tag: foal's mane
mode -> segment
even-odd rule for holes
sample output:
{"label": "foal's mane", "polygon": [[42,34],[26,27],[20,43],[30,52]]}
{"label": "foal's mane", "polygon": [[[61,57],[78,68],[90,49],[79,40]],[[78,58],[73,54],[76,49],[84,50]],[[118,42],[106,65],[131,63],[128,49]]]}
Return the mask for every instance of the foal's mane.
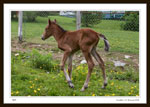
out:
{"label": "foal's mane", "polygon": [[65,32],[67,31],[63,29],[60,25],[56,24],[58,27],[59,28],[63,31],[61,32]]}

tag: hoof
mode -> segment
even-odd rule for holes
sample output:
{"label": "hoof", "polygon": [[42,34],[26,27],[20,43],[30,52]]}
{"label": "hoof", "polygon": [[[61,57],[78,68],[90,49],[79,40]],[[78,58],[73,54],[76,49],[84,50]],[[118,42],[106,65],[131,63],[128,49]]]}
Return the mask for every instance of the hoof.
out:
{"label": "hoof", "polygon": [[70,88],[74,88],[74,84],[70,81],[71,82],[68,82]]}
{"label": "hoof", "polygon": [[105,86],[100,87],[103,89],[105,89]]}
{"label": "hoof", "polygon": [[104,83],[103,87],[102,85],[102,89],[105,89],[107,85],[107,83]]}
{"label": "hoof", "polygon": [[74,88],[74,85],[72,84],[69,85],[70,88]]}
{"label": "hoof", "polygon": [[84,90],[88,88],[88,86],[86,87],[82,87],[81,91],[80,89],[81,92],[86,91]]}
{"label": "hoof", "polygon": [[86,90],[84,89],[83,87],[80,91],[82,92]]}

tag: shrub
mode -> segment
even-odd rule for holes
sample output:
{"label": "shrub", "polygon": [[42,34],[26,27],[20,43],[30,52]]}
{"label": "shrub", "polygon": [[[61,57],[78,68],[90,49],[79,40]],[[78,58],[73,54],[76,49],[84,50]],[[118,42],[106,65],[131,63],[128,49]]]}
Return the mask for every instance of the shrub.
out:
{"label": "shrub", "polygon": [[125,14],[122,19],[125,21],[122,23],[121,24],[121,29],[125,30],[138,31],[139,31],[139,13],[137,12],[133,13],[129,13],[129,12]]}
{"label": "shrub", "polygon": [[90,12],[83,12],[82,14],[81,23],[82,21],[82,26],[86,27],[90,27],[96,25],[94,24],[99,24],[102,17],[102,16],[101,12],[94,12],[96,13],[92,12],[94,13]]}
{"label": "shrub", "polygon": [[49,71],[50,72],[57,71],[61,70],[59,68],[59,66],[56,61],[53,60],[52,57],[51,53],[44,55],[38,52],[37,50],[33,49],[32,53],[31,54],[31,58],[30,59],[33,67],[43,69]]}
{"label": "shrub", "polygon": [[25,11],[24,13],[23,11],[24,19],[25,21],[30,22],[35,22],[37,17],[38,16],[42,17],[46,17],[54,15],[58,15],[59,12],[55,11],[54,12],[44,11]]}
{"label": "shrub", "polygon": [[12,11],[11,14],[11,19],[17,21],[18,20],[17,11]]}
{"label": "shrub", "polygon": [[23,17],[24,15],[23,20],[25,20],[27,22],[35,22],[36,21],[37,13],[38,12],[30,11],[27,11],[23,12]]}
{"label": "shrub", "polygon": [[37,15],[42,17],[55,16],[59,15],[59,12],[57,11],[39,11],[38,10]]}

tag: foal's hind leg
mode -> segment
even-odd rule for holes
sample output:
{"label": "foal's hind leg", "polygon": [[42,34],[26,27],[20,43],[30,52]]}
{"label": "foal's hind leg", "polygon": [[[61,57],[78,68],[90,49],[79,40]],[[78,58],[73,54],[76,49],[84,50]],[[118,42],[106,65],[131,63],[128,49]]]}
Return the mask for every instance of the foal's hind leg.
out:
{"label": "foal's hind leg", "polygon": [[83,52],[83,53],[88,64],[88,73],[84,84],[81,90],[82,91],[84,91],[88,86],[88,82],[89,84],[91,74],[94,66],[94,63],[91,56],[89,52]]}
{"label": "foal's hind leg", "polygon": [[103,75],[104,83],[102,87],[103,88],[105,88],[107,85],[107,81],[106,77],[105,68],[104,62],[97,52],[95,48],[93,48],[91,52],[92,54],[99,64],[103,72]]}

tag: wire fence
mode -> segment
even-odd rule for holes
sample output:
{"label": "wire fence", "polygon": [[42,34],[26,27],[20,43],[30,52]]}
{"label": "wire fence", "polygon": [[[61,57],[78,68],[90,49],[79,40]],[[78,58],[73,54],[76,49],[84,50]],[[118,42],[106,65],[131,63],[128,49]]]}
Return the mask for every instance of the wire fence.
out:
{"label": "wire fence", "polygon": [[[54,20],[55,18],[60,26],[61,26],[66,30],[70,30],[72,31],[77,29],[76,25],[77,26],[78,24],[80,28],[86,28],[88,27],[93,29],[99,32],[106,33],[111,31],[113,34],[113,32],[128,31],[138,32],[139,30],[139,12],[137,11],[95,11],[82,11],[80,12],[80,16],[78,17],[76,15],[77,12],[75,11],[23,11],[23,24],[22,28],[23,32],[23,39],[27,39],[32,37],[36,37],[42,35],[43,31],[47,24],[49,19]],[[12,21],[18,20],[18,12],[14,11],[13,11],[11,15]],[[76,22],[78,18],[81,23],[76,23]]]}

